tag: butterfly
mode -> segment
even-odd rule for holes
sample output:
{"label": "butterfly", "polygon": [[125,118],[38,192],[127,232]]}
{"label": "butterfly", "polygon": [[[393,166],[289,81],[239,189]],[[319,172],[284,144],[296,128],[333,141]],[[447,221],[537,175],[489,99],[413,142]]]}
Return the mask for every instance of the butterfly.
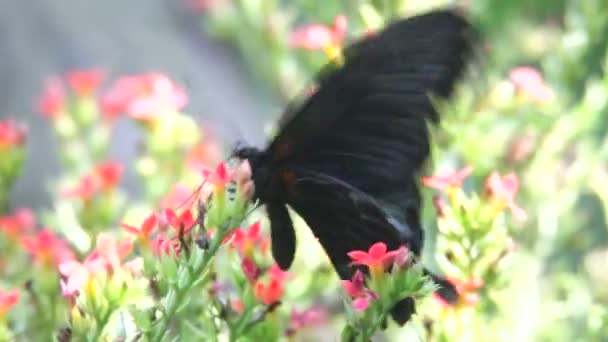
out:
{"label": "butterfly", "polygon": [[[289,105],[279,122],[280,131],[264,150],[248,146],[236,147],[232,156],[250,162],[255,189],[254,199],[265,205],[270,222],[272,255],[282,269],[288,269],[293,261],[296,248],[296,237],[288,206],[302,217],[323,247],[341,279],[350,279],[354,272],[347,253],[354,250],[366,250],[376,242],[384,242],[390,250],[405,244],[415,255],[420,255],[424,237],[420,220],[421,196],[418,187],[418,176],[430,152],[427,121],[438,123],[439,115],[433,105],[430,95],[448,99],[467,66],[472,48],[473,30],[467,19],[450,9],[431,12],[393,22],[380,32],[365,38],[344,49],[342,64],[330,63],[319,72],[316,81],[318,86],[313,95]],[[393,316],[400,324],[408,320],[413,310],[411,302],[404,302],[403,313],[393,312]],[[435,277],[441,285],[449,286],[447,282]]]}

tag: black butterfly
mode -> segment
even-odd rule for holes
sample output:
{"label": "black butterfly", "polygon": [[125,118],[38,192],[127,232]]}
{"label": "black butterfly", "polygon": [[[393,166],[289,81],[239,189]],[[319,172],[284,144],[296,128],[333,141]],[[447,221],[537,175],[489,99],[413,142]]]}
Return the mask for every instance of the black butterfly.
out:
{"label": "black butterfly", "polygon": [[[345,49],[343,66],[330,64],[321,71],[317,79],[319,87],[314,94],[300,103],[289,107],[280,122],[281,131],[264,151],[249,146],[237,148],[232,156],[250,161],[255,188],[254,198],[265,204],[271,224],[272,254],[281,268],[289,268],[295,256],[296,239],[287,204],[304,219],[324,248],[341,278],[350,279],[353,273],[347,253],[353,250],[367,250],[374,242],[383,241],[392,250],[405,243],[414,254],[420,255],[423,242],[420,214],[421,201],[417,183],[418,173],[429,154],[429,137],[426,120],[438,122],[439,118],[428,95],[447,98],[466,66],[472,45],[471,27],[463,17],[451,10],[442,10],[394,22],[382,31]],[[393,317],[400,323],[406,322],[414,311],[413,300],[409,299],[393,310]],[[441,285],[449,289],[448,283],[437,279]]]}

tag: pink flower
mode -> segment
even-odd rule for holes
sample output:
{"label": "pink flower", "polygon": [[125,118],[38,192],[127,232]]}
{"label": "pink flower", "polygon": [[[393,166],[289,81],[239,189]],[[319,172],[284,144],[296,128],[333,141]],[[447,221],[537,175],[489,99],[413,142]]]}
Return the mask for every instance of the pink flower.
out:
{"label": "pink flower", "polygon": [[184,90],[176,85],[166,76],[160,73],[150,73],[142,75],[123,77],[117,81],[104,97],[102,104],[105,113],[112,116],[125,112],[130,116],[136,119],[147,121],[152,121],[164,114],[181,110],[187,104],[187,96]]}
{"label": "pink flower", "polygon": [[181,247],[180,242],[174,239],[168,239],[158,235],[152,243],[152,252],[159,257],[165,255],[169,256],[174,255],[178,257],[181,256]]}
{"label": "pink flower", "polygon": [[118,243],[114,236],[108,233],[100,233],[97,237],[96,248],[96,252],[98,252],[100,257],[104,260],[108,270],[112,270],[120,268],[122,260],[126,258],[132,251],[133,247],[133,241],[130,239],[125,239],[119,242]]}
{"label": "pink flower", "polygon": [[215,187],[216,191],[222,191],[225,187],[227,185],[231,182],[234,172],[228,168],[225,162],[221,162],[213,171],[204,167],[203,171],[202,171],[204,179],[209,182]]}
{"label": "pink flower", "polygon": [[462,169],[452,173],[448,173],[432,177],[423,177],[423,184],[427,187],[445,191],[454,188],[461,188],[463,181],[473,172],[473,167],[467,166]]}
{"label": "pink flower", "polygon": [[36,220],[34,214],[30,209],[26,208],[20,208],[11,215],[0,216],[0,228],[8,237],[16,238],[26,233],[30,232],[35,228],[36,224]]}
{"label": "pink flower", "polygon": [[76,70],[68,73],[66,77],[67,82],[71,88],[77,95],[82,96],[90,96],[97,90],[101,83],[103,79],[103,73],[99,70]]}
{"label": "pink flower", "polygon": [[259,276],[260,271],[256,264],[255,264],[253,260],[247,257],[244,257],[242,261],[242,268],[243,272],[250,283],[255,283]]}
{"label": "pink flower", "polygon": [[302,48],[312,50],[326,49],[329,47],[340,47],[342,44],[345,37],[347,25],[347,20],[345,16],[336,16],[333,27],[328,27],[323,25],[315,24],[302,27],[295,30],[291,35],[290,42],[293,47]]}
{"label": "pink flower", "polygon": [[98,253],[93,253],[81,263],[77,261],[70,261],[64,262],[59,265],[59,271],[64,278],[66,279],[61,281],[62,294],[67,298],[70,298],[75,296],[89,285],[91,280],[96,275],[106,272],[104,260],[100,257]]}
{"label": "pink flower", "polygon": [[24,126],[19,126],[15,124],[11,119],[7,121],[0,121],[0,149],[17,146],[21,146],[25,141],[27,130]]}
{"label": "pink flower", "polygon": [[0,319],[2,319],[10,309],[18,303],[20,295],[20,290],[16,289],[9,291],[5,291],[0,288]]}
{"label": "pink flower", "polygon": [[515,197],[519,187],[519,183],[516,175],[512,173],[505,176],[501,177],[499,173],[495,171],[487,178],[485,186],[486,192],[497,210],[501,210],[505,208],[509,208],[516,219],[521,220],[525,220],[527,216],[524,210],[515,203]]}
{"label": "pink flower", "polygon": [[59,115],[61,115],[65,112],[66,106],[66,100],[65,91],[60,79],[55,77],[46,81],[45,87],[41,96],[38,101],[38,109],[42,115],[48,118],[55,118]]}
{"label": "pink flower", "polygon": [[156,213],[151,213],[142,223],[140,227],[131,226],[125,223],[119,224],[128,232],[137,235],[139,239],[143,242],[149,242],[151,232],[155,229],[158,223],[158,218]]}
{"label": "pink flower", "polygon": [[369,306],[372,300],[377,300],[378,298],[376,293],[366,288],[365,285],[363,273],[358,269],[353,276],[352,280],[343,280],[342,283],[345,290],[353,299],[353,306],[356,311],[362,311],[366,310]]}
{"label": "pink flower", "polygon": [[287,332],[287,336],[291,336],[297,332],[297,331],[307,327],[318,325],[327,322],[329,317],[327,311],[320,307],[316,306],[302,311],[293,308],[291,312],[290,326]]}
{"label": "pink flower", "polygon": [[510,79],[521,94],[533,101],[541,104],[545,104],[553,102],[555,98],[555,94],[551,88],[545,84],[541,74],[536,69],[529,67],[519,67],[512,70],[509,75]]}
{"label": "pink flower", "polygon": [[65,197],[79,198],[84,201],[89,201],[97,192],[99,190],[98,183],[93,175],[88,174],[81,178],[76,186],[66,189],[62,193]]}
{"label": "pink flower", "polygon": [[172,208],[176,207],[187,206],[190,200],[195,200],[196,198],[193,194],[193,190],[189,186],[181,182],[174,185],[170,191],[161,201],[160,207],[165,208]]}
{"label": "pink flower", "polygon": [[384,272],[385,268],[391,264],[398,253],[398,250],[391,251],[387,251],[387,247],[385,243],[381,242],[377,242],[371,246],[367,252],[358,250],[349,252],[348,255],[353,261],[350,265],[367,265],[373,277],[380,276]]}
{"label": "pink flower", "polygon": [[41,230],[35,237],[25,237],[21,239],[21,244],[29,253],[33,255],[36,261],[45,266],[57,266],[65,262],[74,260],[75,256],[68,246],[65,241],[57,237],[49,230]]}

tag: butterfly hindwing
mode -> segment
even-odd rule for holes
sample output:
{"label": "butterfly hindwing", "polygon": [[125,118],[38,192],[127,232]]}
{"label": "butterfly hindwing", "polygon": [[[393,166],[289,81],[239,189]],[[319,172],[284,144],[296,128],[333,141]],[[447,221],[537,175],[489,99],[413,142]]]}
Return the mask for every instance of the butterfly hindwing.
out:
{"label": "butterfly hindwing", "polygon": [[266,210],[270,221],[271,231],[272,254],[278,265],[284,270],[288,269],[291,265],[293,261],[296,247],[296,238],[293,224],[285,204],[279,203],[271,202],[266,204]]}

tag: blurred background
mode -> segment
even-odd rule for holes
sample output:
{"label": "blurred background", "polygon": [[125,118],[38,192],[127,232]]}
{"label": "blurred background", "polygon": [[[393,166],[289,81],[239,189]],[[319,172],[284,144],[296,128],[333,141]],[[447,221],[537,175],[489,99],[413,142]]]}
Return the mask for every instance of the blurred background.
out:
{"label": "blurred background", "polygon": [[[432,174],[471,165],[476,169],[464,186],[465,190],[479,188],[491,172],[514,173],[519,181],[518,205],[527,213],[524,221],[513,220],[511,233],[518,251],[508,274],[509,285],[499,296],[498,312],[502,313],[500,336],[530,341],[608,341],[608,124],[608,0],[464,0],[460,1],[368,0],[197,0],[65,1],[0,0],[0,116],[28,123],[27,154],[22,172],[11,191],[10,207],[48,208],[53,202],[54,181],[59,177],[62,162],[48,116],[40,115],[40,99],[50,78],[78,69],[98,69],[104,73],[103,93],[119,76],[160,71],[185,90],[189,99],[182,111],[198,121],[206,135],[219,142],[218,160],[240,140],[261,146],[273,130],[273,123],[289,99],[305,90],[316,70],[327,61],[327,44],[340,45],[382,27],[392,17],[415,15],[435,7],[458,4],[481,32],[480,61],[450,103],[440,106],[444,121],[435,132]],[[117,119],[109,142],[111,158],[130,165],[141,155],[137,145],[142,133],[134,122],[121,118]],[[425,217],[430,232],[426,258],[435,253],[435,215],[430,199],[434,193],[428,190]],[[127,166],[124,186],[133,197],[144,191],[136,176],[141,168]],[[340,37],[340,15],[346,17],[346,37]],[[317,31],[302,34],[314,24]]]}

